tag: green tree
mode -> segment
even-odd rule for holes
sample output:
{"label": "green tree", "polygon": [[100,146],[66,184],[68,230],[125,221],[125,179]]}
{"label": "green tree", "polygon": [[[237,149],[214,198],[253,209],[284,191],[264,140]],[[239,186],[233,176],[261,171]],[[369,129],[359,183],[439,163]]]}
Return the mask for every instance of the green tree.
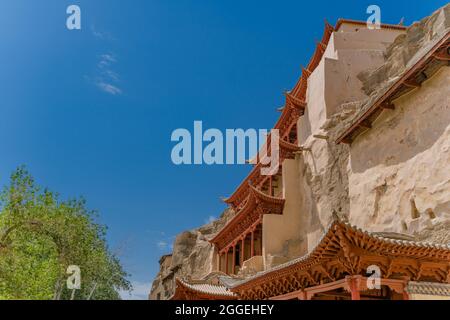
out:
{"label": "green tree", "polygon": [[[118,290],[131,290],[131,286],[118,258],[110,252],[105,241],[106,227],[96,222],[97,218],[96,212],[87,209],[84,199],[61,201],[57,194],[37,186],[32,177],[24,167],[20,167],[11,176],[10,184],[4,188],[0,198],[0,299],[120,299]],[[78,265],[81,271],[81,289],[74,292],[67,289],[66,282],[68,276],[65,271],[69,265]]]}

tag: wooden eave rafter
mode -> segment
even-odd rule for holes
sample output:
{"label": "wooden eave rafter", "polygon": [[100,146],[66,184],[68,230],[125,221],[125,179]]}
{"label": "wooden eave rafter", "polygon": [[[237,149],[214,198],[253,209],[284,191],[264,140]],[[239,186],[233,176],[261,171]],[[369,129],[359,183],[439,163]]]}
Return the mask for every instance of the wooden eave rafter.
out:
{"label": "wooden eave rafter", "polygon": [[[278,140],[279,145],[280,155],[280,162],[287,158],[292,159],[293,157],[292,153],[299,151],[300,151],[301,147],[294,143],[288,141],[289,136],[290,135],[286,134],[284,135],[279,137],[279,142]],[[270,144],[271,142],[272,135],[270,133],[267,138],[267,144]],[[264,145],[263,148],[267,148],[267,145]]]}
{"label": "wooden eave rafter", "polygon": [[295,97],[294,95],[288,92],[285,93],[286,101],[286,106],[292,107],[297,109],[301,111],[303,115],[303,112],[306,107],[306,103],[305,101]]}
{"label": "wooden eave rafter", "polygon": [[301,148],[296,144],[294,144],[282,139],[281,138],[279,142],[280,150],[280,158],[283,159],[293,159],[295,158],[295,154],[301,150]]}
{"label": "wooden eave rafter", "polygon": [[[302,108],[303,102],[297,99],[295,101],[290,99],[288,103],[288,97],[286,93],[286,103],[278,120],[274,126],[274,129],[279,129],[279,135],[281,138],[287,136],[289,133],[289,129],[293,123],[296,123],[298,119],[304,112],[304,108]],[[294,103],[298,104],[298,108],[295,104]]]}
{"label": "wooden eave rafter", "polygon": [[[312,73],[309,69],[302,67],[302,74],[306,74],[306,75],[308,78],[311,74]],[[326,49],[326,46],[327,45],[321,44],[325,46]]]}
{"label": "wooden eave rafter", "polygon": [[[323,36],[314,53],[307,67],[302,69],[302,75],[292,90],[286,94],[286,101],[285,106],[281,109],[282,113],[275,125],[274,128],[280,130],[280,138],[290,133],[285,131],[292,127],[292,123],[297,121],[299,117],[303,114],[306,107],[306,100],[307,80],[309,76],[315,69],[321,60],[332,33],[336,29],[326,21],[325,26]],[[260,169],[259,164],[254,166],[251,172],[243,181],[231,196],[225,199],[224,202],[236,209],[244,201],[248,194],[248,182],[251,181],[257,186],[256,180],[259,180],[258,177]]]}
{"label": "wooden eave rafter", "polygon": [[221,250],[222,250],[234,242],[236,242],[241,237],[243,233],[256,224],[261,223],[262,215],[267,214],[282,214],[285,200],[284,199],[268,195],[262,192],[249,183],[248,185],[249,193],[244,205],[239,211],[210,241],[210,242],[214,244]]}
{"label": "wooden eave rafter", "polygon": [[298,99],[305,102],[306,98],[307,80],[309,76],[315,69],[320,62],[327,46],[332,33],[335,30],[334,27],[325,21],[325,26],[322,38],[317,44],[315,51],[312,56],[306,68],[302,68],[302,74],[299,80],[291,91],[292,94]]}
{"label": "wooden eave rafter", "polygon": [[[259,187],[268,181],[269,176],[265,176],[261,175],[260,171],[262,167],[261,163],[259,161],[252,169],[249,175],[244,180],[235,192],[228,198],[222,200],[237,210],[248,195],[249,191],[248,187],[250,182],[255,186]],[[280,138],[279,143],[279,149],[280,165],[284,159],[293,159],[295,156],[295,152],[299,151],[300,147],[295,144]],[[271,134],[269,134],[267,141],[271,142],[270,141]]]}
{"label": "wooden eave rafter", "polygon": [[252,185],[250,183],[250,188],[251,192],[258,203],[262,203],[261,202],[273,205],[278,205],[280,206],[280,210],[281,212],[285,202],[285,199],[269,195],[264,193],[256,188]]}
{"label": "wooden eave rafter", "polygon": [[248,183],[249,181],[253,181],[254,183],[259,180],[258,177],[260,177],[261,164],[259,161],[252,169],[245,179],[243,181],[236,190],[231,196],[223,200],[226,203],[236,209],[245,199],[248,195]]}
{"label": "wooden eave rafter", "polygon": [[238,238],[242,231],[254,222],[258,217],[255,210],[255,204],[256,204],[253,193],[250,193],[247,198],[244,205],[232,219],[209,241],[214,244],[221,250],[232,242],[237,238]]}
{"label": "wooden eave rafter", "polygon": [[358,135],[365,131],[364,129],[370,129],[373,121],[383,110],[390,109],[395,109],[393,101],[410,91],[421,86],[421,83],[428,78],[423,74],[428,65],[437,62],[442,64],[442,60],[446,62],[450,60],[449,50],[450,42],[450,32],[449,32],[439,41],[420,59],[391,86],[385,93],[375,100],[369,108],[353,122],[354,123],[338,137],[335,142],[338,143],[352,143]]}

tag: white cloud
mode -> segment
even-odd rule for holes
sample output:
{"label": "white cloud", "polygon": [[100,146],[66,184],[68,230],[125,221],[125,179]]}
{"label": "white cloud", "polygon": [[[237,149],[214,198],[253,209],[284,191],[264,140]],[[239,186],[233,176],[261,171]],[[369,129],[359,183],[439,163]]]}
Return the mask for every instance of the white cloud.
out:
{"label": "white cloud", "polygon": [[119,95],[123,92],[118,83],[120,80],[119,74],[112,70],[111,68],[116,62],[117,64],[117,59],[115,55],[111,53],[106,53],[99,56],[99,61],[98,61],[94,79],[92,82],[102,91],[112,95]]}
{"label": "white cloud", "polygon": [[148,298],[149,293],[151,289],[151,283],[149,282],[131,281],[131,282],[133,289],[131,292],[126,291],[122,291],[121,290],[120,295],[123,300],[147,300]]}
{"label": "white cloud", "polygon": [[116,82],[120,81],[119,80],[119,75],[115,72],[111,70],[106,70],[102,73],[111,79],[112,80]]}
{"label": "white cloud", "polygon": [[119,88],[109,83],[106,83],[102,81],[98,82],[97,81],[97,86],[103,91],[113,95],[117,95],[122,93],[122,90]]}
{"label": "white cloud", "polygon": [[117,60],[114,55],[110,54],[102,54],[100,57],[100,62],[99,60],[98,67],[100,68],[104,68],[108,67],[113,64],[117,62]]}
{"label": "white cloud", "polygon": [[217,219],[215,216],[210,216],[206,219],[205,219],[204,223],[207,224],[211,223]]}
{"label": "white cloud", "polygon": [[106,40],[111,41],[116,39],[110,34],[110,33],[102,31],[99,31],[95,26],[91,26],[91,31],[93,36],[101,40]]}

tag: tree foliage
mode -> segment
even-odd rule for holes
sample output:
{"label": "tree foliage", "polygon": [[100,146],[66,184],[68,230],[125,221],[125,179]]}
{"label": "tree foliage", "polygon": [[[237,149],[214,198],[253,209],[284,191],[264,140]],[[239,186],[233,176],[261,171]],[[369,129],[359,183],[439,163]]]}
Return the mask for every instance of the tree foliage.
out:
{"label": "tree foliage", "polygon": [[[96,222],[98,216],[94,211],[88,210],[83,199],[61,201],[57,194],[36,185],[32,177],[24,167],[20,167],[11,175],[10,184],[4,188],[0,198],[0,299],[120,299],[119,290],[131,290],[130,284],[118,258],[108,250],[105,238],[106,227]],[[67,289],[66,282],[68,276],[66,272],[69,265],[79,266],[81,273],[81,289],[74,292]]]}

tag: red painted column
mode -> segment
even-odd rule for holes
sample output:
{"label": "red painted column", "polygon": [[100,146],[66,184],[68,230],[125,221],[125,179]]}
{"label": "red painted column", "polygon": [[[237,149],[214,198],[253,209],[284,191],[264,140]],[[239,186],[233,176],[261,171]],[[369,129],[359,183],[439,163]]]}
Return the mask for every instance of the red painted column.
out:
{"label": "red painted column", "polygon": [[360,293],[358,289],[353,289],[351,292],[351,299],[354,300],[360,300]]}
{"label": "red painted column", "polygon": [[406,284],[403,288],[403,300],[409,300],[409,295],[407,291],[406,290]]}
{"label": "red painted column", "polygon": [[236,245],[233,245],[233,249],[232,264],[232,274],[235,274],[235,265],[236,257],[235,259],[236,255]]}
{"label": "red painted column", "polygon": [[359,279],[355,279],[353,278],[349,280],[349,285],[351,293],[351,299],[354,300],[360,300],[360,294],[358,282]]}
{"label": "red painted column", "polygon": [[227,251],[225,253],[225,273],[228,274],[228,248]]}
{"label": "red painted column", "polygon": [[241,243],[241,257],[240,257],[241,259],[240,264],[241,268],[242,268],[244,260],[244,252],[245,238],[242,238]]}
{"label": "red painted column", "polygon": [[250,252],[251,259],[254,255],[254,230],[252,230],[251,233],[251,251],[250,249],[251,253]]}
{"label": "red painted column", "polygon": [[307,293],[306,292],[302,290],[303,291],[300,291],[298,298],[298,300],[308,300],[307,295]]}

